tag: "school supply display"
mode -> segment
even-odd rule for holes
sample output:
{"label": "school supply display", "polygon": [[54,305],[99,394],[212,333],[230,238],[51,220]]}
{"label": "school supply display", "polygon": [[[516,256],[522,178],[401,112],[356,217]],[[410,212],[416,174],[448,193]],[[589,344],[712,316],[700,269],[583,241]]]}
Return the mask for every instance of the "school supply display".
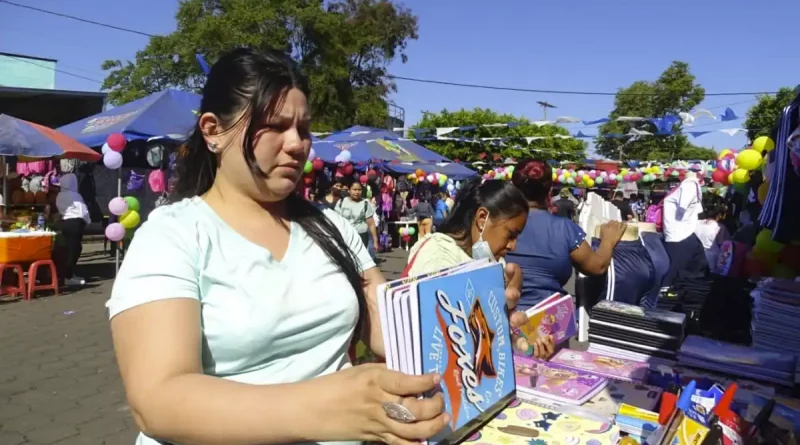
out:
{"label": "school supply display", "polygon": [[647,362],[651,356],[667,360],[675,360],[679,348],[684,337],[686,318],[684,314],[657,309],[647,309],[642,307],[615,301],[603,300],[594,306],[589,324],[589,339],[592,344],[598,344],[624,350],[647,357]]}
{"label": "school supply display", "polygon": [[618,414],[621,404],[626,404],[650,411],[655,410],[658,405],[663,393],[663,389],[653,386],[636,383],[609,380],[607,386],[596,395],[582,405],[581,408],[588,410],[607,417],[612,417]]}
{"label": "school supply display", "polygon": [[550,359],[550,363],[557,363],[569,367],[591,372],[609,379],[632,382],[646,382],[649,367],[646,363],[603,355],[585,351],[577,351],[569,349],[563,349]]}
{"label": "school supply display", "polygon": [[790,386],[794,383],[796,360],[793,355],[732,344],[697,336],[688,336],[681,347],[678,357],[679,363],[683,365],[725,373]]}
{"label": "school supply display", "polygon": [[562,343],[577,334],[575,307],[572,296],[568,295],[563,296],[559,293],[556,293],[524,312],[528,318],[528,322],[519,329],[525,337],[530,348],[538,340],[551,335],[555,344]]}
{"label": "school supply display", "polygon": [[580,444],[595,445],[617,445],[620,436],[618,428],[612,423],[586,419],[578,416],[562,413],[530,404],[516,399],[506,409],[479,431],[469,437],[463,444],[486,445],[576,445]]}
{"label": "school supply display", "polygon": [[388,368],[410,374],[436,373],[442,376],[441,391],[444,395],[446,409],[452,421],[441,433],[429,440],[428,444],[446,444],[460,442],[502,411],[515,396],[515,388],[509,323],[505,307],[503,266],[485,260],[472,262],[432,274],[393,281],[380,286],[378,290],[378,303]]}
{"label": "school supply display", "polygon": [[534,396],[570,405],[581,405],[601,391],[609,383],[606,378],[584,371],[563,366],[559,364],[546,362],[538,359],[514,355],[514,371],[517,388],[517,396],[524,400],[528,397]]}
{"label": "school supply display", "polygon": [[647,439],[652,433],[656,431],[659,425],[657,413],[634,406],[635,405],[622,404],[615,419],[615,423],[620,431],[641,439]]}
{"label": "school supply display", "polygon": [[[791,280],[769,278],[761,281],[751,295],[753,299],[752,334],[754,346],[761,349],[781,352],[800,358],[800,323],[797,323],[797,319],[800,315],[800,284]],[[794,384],[800,384],[800,360],[798,360],[794,370]]]}

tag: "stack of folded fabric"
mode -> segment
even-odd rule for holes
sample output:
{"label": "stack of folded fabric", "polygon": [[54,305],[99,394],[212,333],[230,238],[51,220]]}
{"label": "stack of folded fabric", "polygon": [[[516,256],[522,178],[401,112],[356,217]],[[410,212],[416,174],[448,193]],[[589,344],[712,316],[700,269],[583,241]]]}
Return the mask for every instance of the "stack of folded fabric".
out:
{"label": "stack of folded fabric", "polygon": [[787,386],[793,386],[796,366],[796,359],[794,355],[751,347],[731,344],[703,337],[690,335],[685,340],[680,349],[678,360],[681,365],[725,373],[731,375],[765,381]]}
{"label": "stack of folded fabric", "polygon": [[685,334],[686,317],[684,314],[655,309],[646,309],[638,306],[612,301],[605,300],[598,303],[592,310],[589,326],[590,351],[655,364],[673,364],[676,359],[677,353]]}
{"label": "stack of folded fabric", "polygon": [[[800,283],[789,280],[770,278],[761,281],[757,287],[751,294],[754,300],[752,326],[753,345],[760,349],[781,352],[800,357],[800,324],[796,321],[800,314]],[[800,383],[800,360],[795,367],[796,383]]]}

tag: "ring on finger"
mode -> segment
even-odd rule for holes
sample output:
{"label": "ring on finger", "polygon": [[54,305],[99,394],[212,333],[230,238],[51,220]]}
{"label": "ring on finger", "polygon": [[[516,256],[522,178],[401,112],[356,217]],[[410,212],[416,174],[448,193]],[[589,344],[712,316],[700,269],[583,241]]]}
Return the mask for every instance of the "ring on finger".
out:
{"label": "ring on finger", "polygon": [[382,405],[384,411],[389,418],[398,422],[403,423],[411,423],[417,420],[413,413],[407,408],[400,403],[392,402],[384,402]]}

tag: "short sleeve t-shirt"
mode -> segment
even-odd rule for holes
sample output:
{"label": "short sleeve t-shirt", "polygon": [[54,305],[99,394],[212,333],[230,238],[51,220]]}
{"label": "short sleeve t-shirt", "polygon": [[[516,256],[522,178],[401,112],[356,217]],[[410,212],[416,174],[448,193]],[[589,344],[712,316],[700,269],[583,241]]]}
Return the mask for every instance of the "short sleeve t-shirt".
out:
{"label": "short sleeve t-shirt", "polygon": [[519,264],[523,277],[522,295],[518,305],[519,310],[526,310],[556,292],[564,292],[563,288],[572,276],[573,267],[570,254],[585,241],[586,235],[578,225],[569,219],[553,215],[545,210],[531,210],[525,228],[518,238],[515,250],[506,254],[506,261]]}
{"label": "short sleeve t-shirt", "polygon": [[449,212],[449,208],[446,201],[440,198],[436,203],[434,219],[438,220],[442,220],[446,217],[444,216]]}
{"label": "short sleeve t-shirt", "polygon": [[368,229],[367,220],[372,217],[375,212],[374,206],[367,200],[362,199],[361,201],[355,202],[350,197],[345,197],[338,202],[335,208],[337,212],[353,226],[359,234],[367,233]]}
{"label": "short sleeve t-shirt", "polygon": [[[248,384],[277,384],[307,380],[349,367],[348,349],[358,316],[358,305],[355,294],[347,278],[297,223],[291,223],[289,246],[281,262],[273,258],[269,251],[251,242],[232,229],[199,196],[155,209],[136,233],[115,281],[111,297],[107,304],[111,318],[133,307],[164,299],[185,298],[198,300],[201,310],[203,346],[202,351],[203,373]],[[352,226],[332,210],[327,209],[323,212],[338,229],[354,254],[362,272],[376,266]],[[137,445],[158,445],[143,435],[137,441]]]}

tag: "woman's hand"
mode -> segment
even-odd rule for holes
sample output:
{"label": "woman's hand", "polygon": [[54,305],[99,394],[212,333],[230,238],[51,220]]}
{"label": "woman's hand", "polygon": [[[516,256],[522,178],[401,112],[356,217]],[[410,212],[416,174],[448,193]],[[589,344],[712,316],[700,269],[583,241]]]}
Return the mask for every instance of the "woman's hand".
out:
{"label": "woman's hand", "polygon": [[[523,311],[514,311],[521,296],[522,276],[521,270],[517,264],[510,263],[506,265],[504,270],[506,287],[505,291],[506,303],[510,313],[510,324],[513,332],[516,331],[529,320]],[[547,359],[554,353],[554,338],[549,335],[541,339],[537,339],[533,346],[533,356],[542,359]],[[520,341],[524,341],[526,350],[529,348],[527,340],[515,334],[512,334],[512,344],[517,345]]]}
{"label": "woman's hand", "polygon": [[620,241],[625,232],[627,228],[627,224],[619,221],[609,221],[601,226],[600,233],[600,238],[602,243],[604,241],[613,243],[614,246]]}
{"label": "woman's hand", "polygon": [[[327,380],[326,390],[334,399],[324,398],[319,403],[324,403],[330,408],[330,415],[325,418],[326,440],[337,441],[355,440],[381,442],[393,445],[410,445],[433,436],[443,429],[450,421],[449,415],[444,412],[444,398],[441,392],[430,398],[417,399],[417,396],[439,388],[441,376],[430,374],[415,376],[388,370],[383,364],[364,364],[340,371],[320,379]],[[414,420],[407,423],[391,418],[383,406],[387,403],[400,405],[399,409],[410,414]]]}

